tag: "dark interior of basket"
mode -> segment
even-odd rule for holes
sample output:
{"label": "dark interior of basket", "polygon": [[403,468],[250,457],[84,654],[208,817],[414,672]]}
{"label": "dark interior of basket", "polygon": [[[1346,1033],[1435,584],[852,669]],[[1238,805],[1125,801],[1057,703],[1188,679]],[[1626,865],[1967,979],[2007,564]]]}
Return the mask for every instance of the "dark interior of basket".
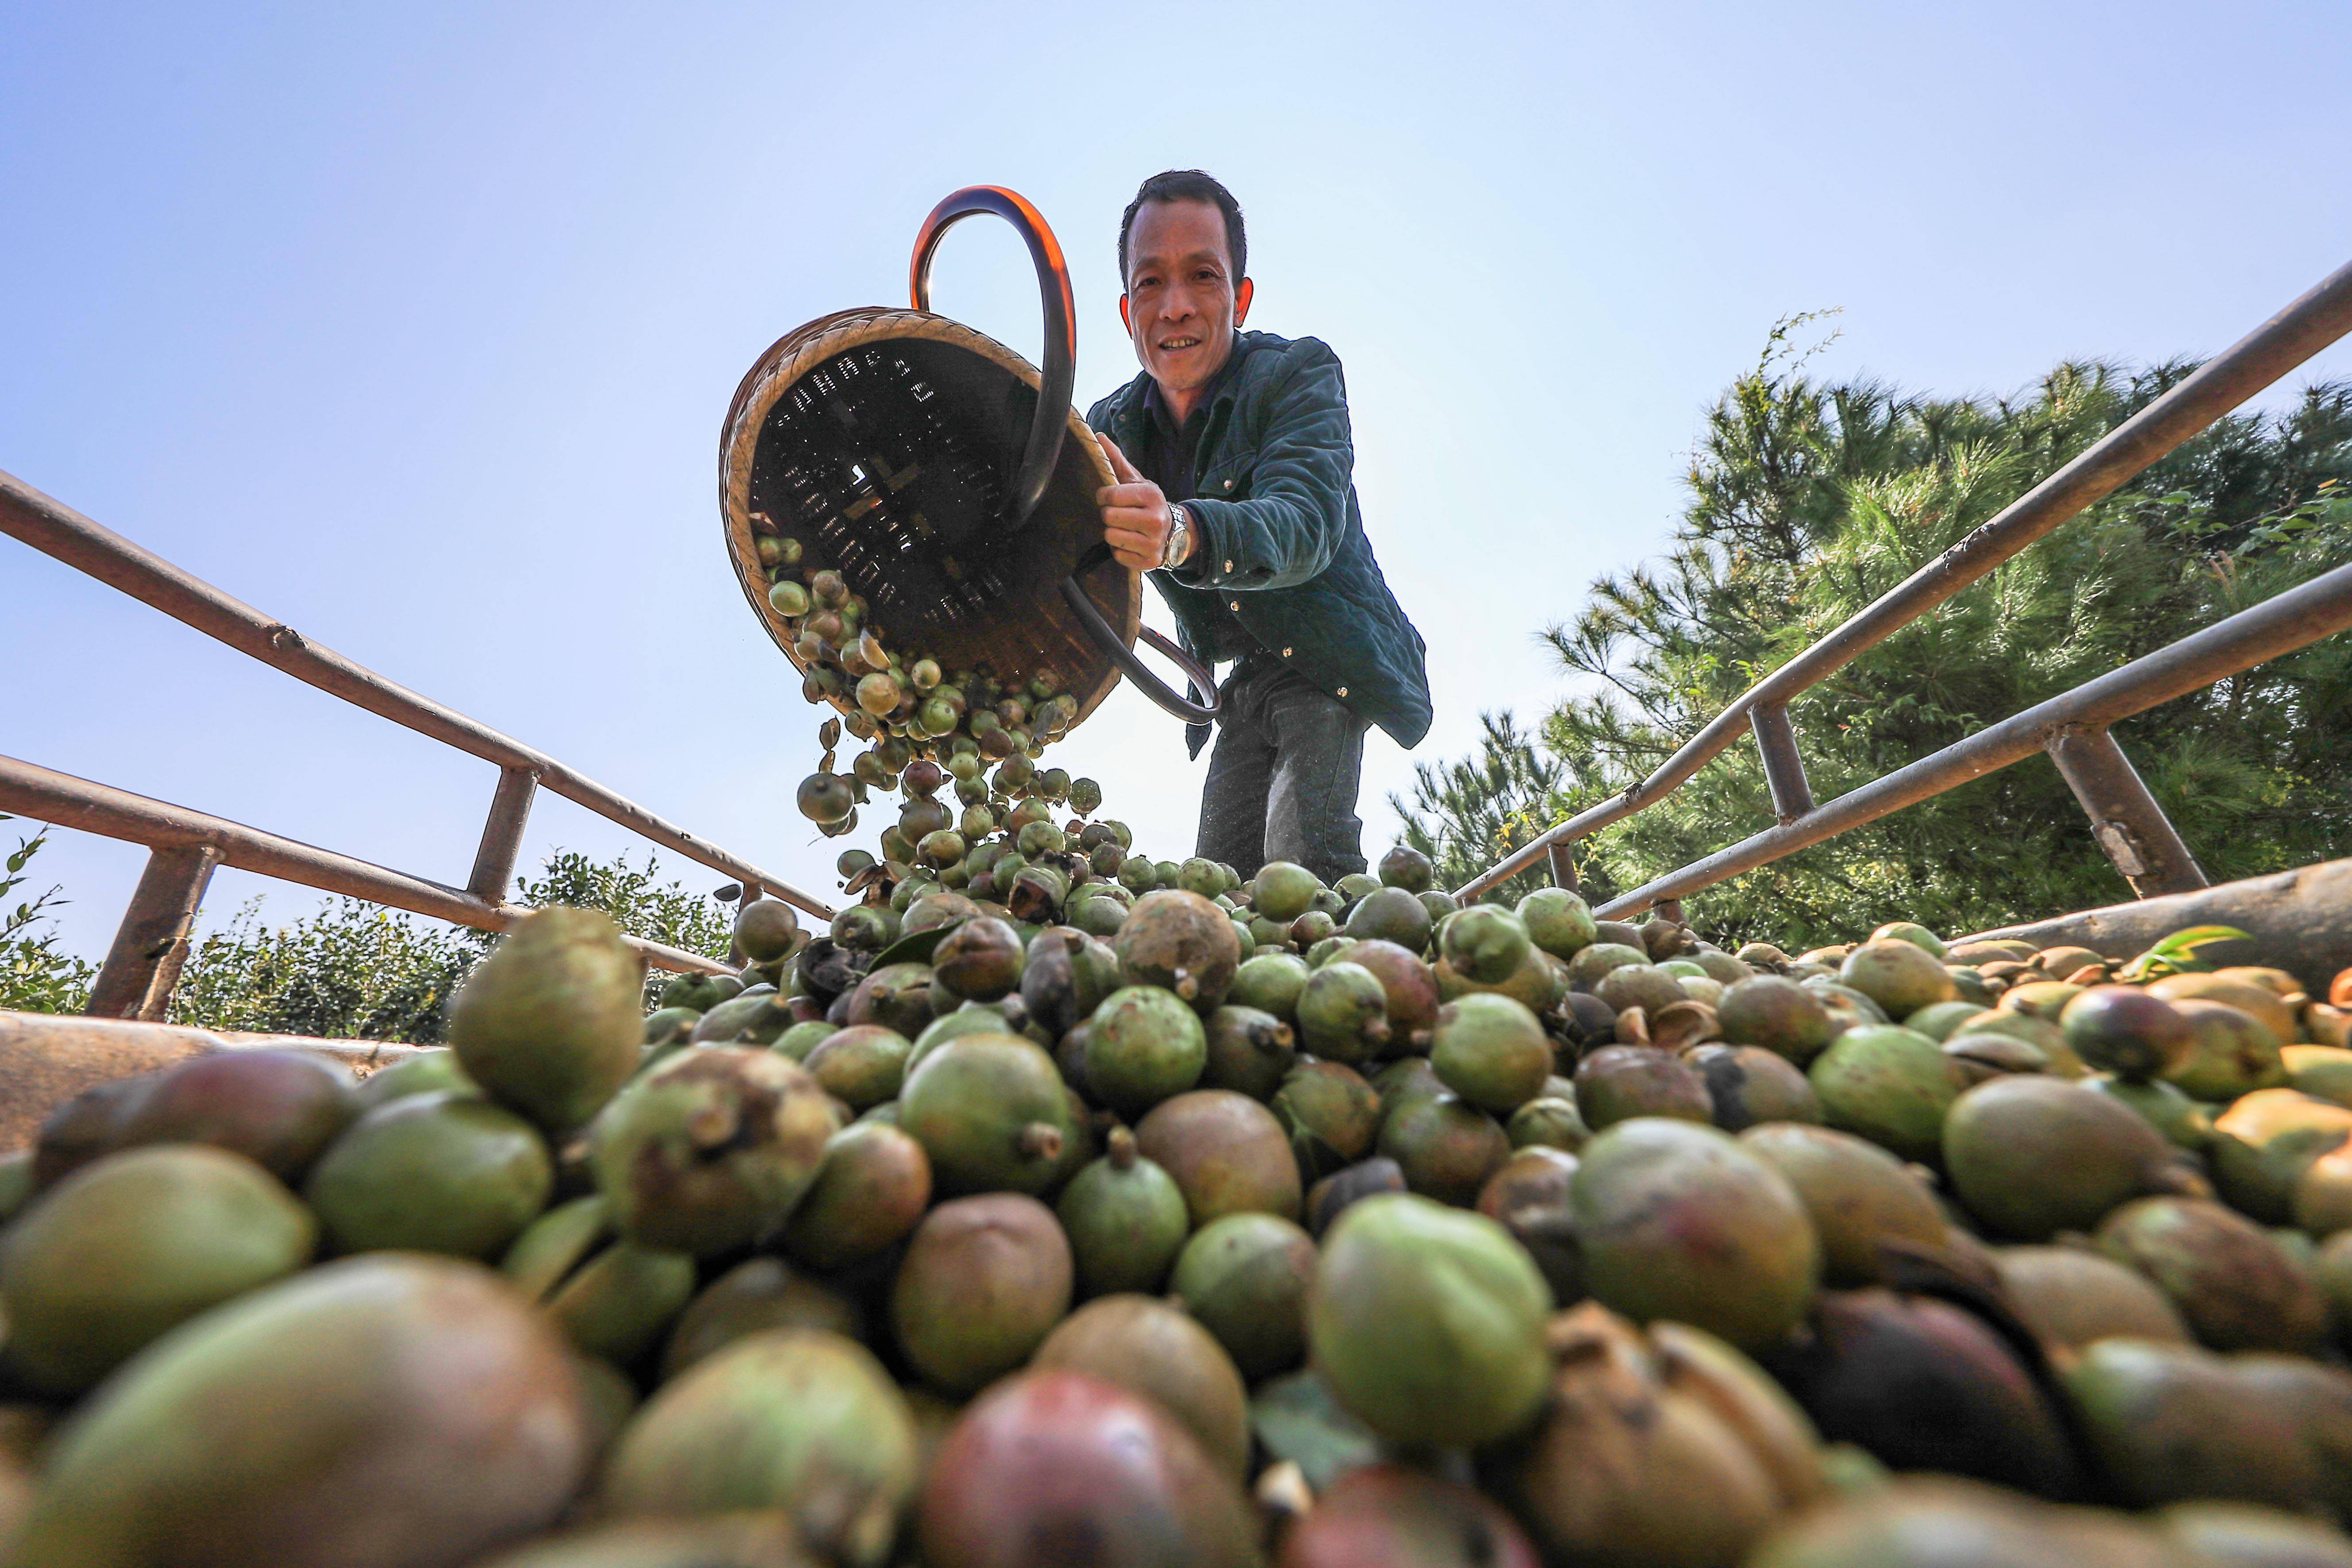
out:
{"label": "dark interior of basket", "polygon": [[[870,604],[870,622],[901,657],[931,656],[949,671],[982,667],[1003,682],[1051,672],[1060,687],[1086,696],[1110,670],[1108,660],[1084,639],[1055,590],[1085,549],[1101,537],[1091,470],[1066,438],[1045,497],[1019,528],[1006,522],[1005,497],[1036,400],[1034,389],[1003,367],[961,347],[926,339],[899,338],[858,345],[808,370],[774,402],[759,434],[750,478],[750,508],[803,544],[802,573],[835,569]],[[1088,586],[1113,625],[1123,622],[1129,583],[1116,568],[1090,575]]]}

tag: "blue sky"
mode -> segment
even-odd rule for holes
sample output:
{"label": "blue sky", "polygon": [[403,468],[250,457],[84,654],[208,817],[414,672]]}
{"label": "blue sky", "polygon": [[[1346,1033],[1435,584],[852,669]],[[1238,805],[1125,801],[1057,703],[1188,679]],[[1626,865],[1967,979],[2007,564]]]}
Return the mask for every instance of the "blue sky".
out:
{"label": "blue sky", "polygon": [[[2352,8],[2339,3],[1500,5],[126,5],[29,0],[0,28],[0,465],[345,653],[542,747],[771,870],[829,890],[832,854],[792,809],[817,717],[742,604],[721,555],[715,499],[716,430],[737,378],[769,342],[805,319],[856,303],[899,301],[913,230],[940,194],[972,182],[1014,186],[1054,222],[1076,267],[1082,404],[1135,371],[1116,320],[1115,220],[1139,178],[1166,166],[1210,168],[1247,209],[1258,327],[1327,340],[1348,366],[1367,529],[1430,647],[1437,728],[1413,757],[1375,735],[1366,764],[1367,843],[1377,854],[1412,765],[1467,750],[1483,706],[1535,715],[1566,689],[1533,633],[1574,611],[1591,577],[1659,550],[1679,509],[1679,475],[1706,407],[1787,313],[1840,307],[1843,336],[1815,366],[1944,392],[2012,389],[2069,354],[2144,359],[2216,350],[2352,256]],[[294,684],[20,546],[0,539],[0,751],[460,883],[494,783],[493,769]],[[1170,720],[1122,692],[1057,752],[1163,857],[1188,852],[1201,776]],[[935,305],[1035,355],[1034,288],[1011,232],[974,221],[949,236],[935,271]],[[64,834],[38,864],[68,887],[67,943],[100,955],[144,852]],[[636,841],[542,794],[526,855]],[[222,873],[207,918],[267,888],[272,918],[310,907],[308,891]],[[2352,375],[2342,344],[2305,373]]]}

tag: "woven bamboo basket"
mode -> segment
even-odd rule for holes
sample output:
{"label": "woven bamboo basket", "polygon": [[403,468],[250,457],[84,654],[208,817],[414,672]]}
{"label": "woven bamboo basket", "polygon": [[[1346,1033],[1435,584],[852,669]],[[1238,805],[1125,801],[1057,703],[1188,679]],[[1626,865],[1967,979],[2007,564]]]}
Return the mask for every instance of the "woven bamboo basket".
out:
{"label": "woven bamboo basket", "polygon": [[[929,256],[948,225],[979,211],[1007,217],[1023,232],[1037,262],[1046,319],[1047,365],[1044,372],[993,339],[929,309],[869,307],[836,312],[792,330],[762,354],[740,383],[723,425],[719,467],[721,511],[728,550],[748,602],[779,648],[801,665],[786,620],[769,604],[770,577],[758,554],[763,533],[796,538],[803,551],[795,574],[835,570],[869,603],[868,622],[887,647],[936,659],[945,672],[982,671],[1008,686],[1043,675],[1076,700],[1081,722],[1127,674],[1170,711],[1198,719],[1214,709],[1174,694],[1139,664],[1131,649],[1139,635],[1179,660],[1198,697],[1210,689],[1209,676],[1142,624],[1140,577],[1108,556],[1096,495],[1113,476],[1090,432],[1068,402],[1076,353],[1066,270],[1050,232],[1025,201],[993,187],[951,195],[927,220],[914,256],[913,297],[925,302]],[[845,715],[855,706],[846,693],[830,699]]]}

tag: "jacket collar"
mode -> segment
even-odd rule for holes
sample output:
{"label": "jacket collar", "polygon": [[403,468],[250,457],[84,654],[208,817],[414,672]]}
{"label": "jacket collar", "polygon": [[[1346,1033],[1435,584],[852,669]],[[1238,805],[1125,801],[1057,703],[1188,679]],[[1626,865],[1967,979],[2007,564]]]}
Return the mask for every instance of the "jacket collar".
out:
{"label": "jacket collar", "polygon": [[[1205,451],[1238,396],[1239,370],[1245,358],[1268,341],[1268,334],[1236,330],[1233,350],[1212,381],[1202,405],[1208,417],[1202,432],[1202,447]],[[1128,435],[1138,438],[1150,421],[1165,412],[1165,403],[1148,371],[1140,371],[1127,388],[1121,422]]]}

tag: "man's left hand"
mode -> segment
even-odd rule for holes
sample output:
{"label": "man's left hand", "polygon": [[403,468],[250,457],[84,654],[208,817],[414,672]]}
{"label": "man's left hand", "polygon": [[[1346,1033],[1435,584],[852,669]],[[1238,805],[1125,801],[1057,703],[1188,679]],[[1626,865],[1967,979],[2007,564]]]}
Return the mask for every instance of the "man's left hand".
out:
{"label": "man's left hand", "polygon": [[[1097,490],[1097,501],[1102,509],[1106,540],[1117,559],[1133,570],[1147,571],[1162,567],[1171,524],[1169,503],[1161,488],[1139,474],[1110,438],[1098,433],[1096,438],[1113,472],[1115,483]],[[1188,538],[1184,556],[1189,559],[1199,541]]]}

